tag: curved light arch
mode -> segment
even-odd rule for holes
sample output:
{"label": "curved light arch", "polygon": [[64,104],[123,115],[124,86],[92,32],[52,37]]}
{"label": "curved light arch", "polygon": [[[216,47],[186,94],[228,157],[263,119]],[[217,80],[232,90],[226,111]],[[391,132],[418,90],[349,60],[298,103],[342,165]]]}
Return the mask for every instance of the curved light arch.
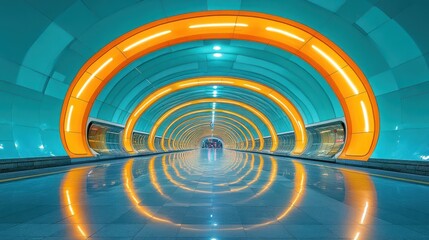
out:
{"label": "curved light arch", "polygon": [[200,140],[195,142],[200,142],[200,143],[206,140],[213,139],[218,139],[216,140],[221,141],[222,144],[225,145],[225,143],[223,139],[215,136],[211,136],[211,133],[210,136],[200,137],[202,138],[198,139]]}
{"label": "curved light arch", "polygon": [[[181,141],[181,145],[186,146],[193,146],[192,142],[201,142],[200,138],[201,139],[211,135],[212,133],[215,138],[218,134],[218,136],[223,136],[221,135],[226,132],[219,131],[219,129],[214,129],[214,131],[201,129],[197,129],[194,131],[188,131],[186,135],[179,141]],[[232,134],[227,134],[226,139],[224,147],[234,149],[238,149],[237,144],[238,142],[230,135]],[[205,126],[201,126],[202,129]]]}
{"label": "curved light arch", "polygon": [[[234,146],[230,148],[237,149],[238,149],[242,150],[240,146],[238,145],[239,141],[239,138],[235,135],[238,135],[231,130],[222,125],[219,125],[217,130],[218,134],[222,134],[223,132],[231,139],[229,142],[229,146]],[[187,145],[189,148],[189,146],[193,146],[192,142],[197,142],[192,136],[192,132],[194,131],[186,131],[183,136],[180,136],[178,140],[182,142],[181,144],[182,148]],[[230,130],[229,131],[231,132],[225,132],[226,131]],[[204,128],[204,126],[201,127]]]}
{"label": "curved light arch", "polygon": [[[90,111],[99,93],[112,77],[131,62],[147,54],[168,46],[176,44],[195,40],[218,39],[234,39],[254,41],[264,43],[281,48],[296,55],[306,61],[320,73],[327,81],[337,96],[344,112],[348,133],[340,158],[344,158],[360,160],[368,160],[375,148],[379,133],[379,115],[376,100],[370,85],[362,72],[352,59],[335,44],[318,32],[302,24],[283,18],[267,14],[244,11],[204,11],[170,17],[147,24],[127,33],[116,39],[106,46],[85,63],[71,84],[64,101],[60,122],[60,132],[64,147],[70,157],[78,157],[93,156],[87,143],[86,128]],[[221,24],[216,27],[212,24]]]}
{"label": "curved light arch", "polygon": [[[235,148],[239,148],[237,146],[239,140],[241,140],[240,134],[230,127],[229,128],[226,124],[220,123],[219,123],[217,127],[225,132],[225,134],[230,136],[235,146]],[[187,136],[188,133],[192,133],[192,132],[196,130],[194,129],[200,127],[205,128],[203,127],[207,128],[207,123],[203,123],[199,124],[189,123],[184,129],[185,129],[177,139],[177,143],[183,141],[183,138]],[[177,144],[176,145],[173,141],[173,149],[176,148]],[[182,146],[182,143],[181,145],[178,146]]]}
{"label": "curved light arch", "polygon": [[[255,142],[254,138],[252,134],[248,128],[245,125],[233,118],[232,118],[225,116],[218,115],[217,118],[230,120],[231,121],[238,124],[240,126],[247,132],[250,138],[250,141],[252,145],[251,147],[249,146],[249,142],[247,138],[246,139],[244,145],[245,143],[245,147],[246,146],[244,150],[249,150],[249,148],[251,148],[250,150],[254,150]],[[239,127],[238,129],[241,131],[242,131]]]}
{"label": "curved light arch", "polygon": [[[219,120],[218,122],[222,122],[217,124],[219,128],[221,126],[225,128],[225,129],[229,129],[233,135],[234,135],[237,140],[237,144],[239,140],[248,140],[243,131],[241,131],[237,132],[234,128],[230,126],[230,123],[223,121]],[[207,127],[207,123],[205,122],[203,123],[187,123],[187,125],[180,129],[180,130],[175,137],[175,140],[177,137],[178,141],[182,138],[180,137],[187,132],[192,131],[194,125],[195,127],[200,126]],[[173,141],[173,148],[175,148],[176,144],[175,145]]]}
{"label": "curved light arch", "polygon": [[277,105],[289,119],[295,133],[295,146],[291,153],[298,155],[305,151],[307,140],[307,136],[303,119],[297,108],[285,97],[274,89],[263,84],[253,81],[245,79],[221,76],[208,76],[206,77],[202,77],[192,78],[172,83],[158,89],[141,101],[131,114],[125,125],[123,140],[123,146],[128,152],[132,152],[132,133],[137,122],[144,113],[149,108],[160,99],[167,96],[172,93],[194,87],[207,86],[211,85],[230,86],[247,89],[262,95],[269,99]]}
{"label": "curved light arch", "polygon": [[[191,142],[195,142],[194,138],[203,138],[203,136],[211,135],[212,134],[211,130],[204,130],[202,126],[198,129],[194,129],[196,130],[194,132],[190,132],[187,136],[184,136],[182,140],[178,141],[182,149],[186,148],[186,146],[190,146]],[[214,129],[213,134],[214,137],[218,137],[223,139],[225,143],[225,147],[234,145],[235,147],[235,142],[231,135],[229,133],[225,132],[220,132]]]}
{"label": "curved light arch", "polygon": [[[251,146],[249,146],[248,138],[247,140],[246,138],[244,142],[243,141],[241,146],[240,144],[240,150],[249,150],[250,147],[252,151],[254,148],[254,144]],[[201,134],[200,137],[201,138],[203,138],[211,135],[211,133],[209,132],[207,133],[204,134],[206,135]],[[192,138],[189,138],[189,142],[188,145],[192,142],[199,142],[196,140]],[[250,140],[253,144],[255,141],[253,135],[251,135],[250,136]],[[249,132],[248,129],[245,131],[251,134],[250,131]],[[216,126],[215,129],[213,132],[214,133],[216,129]],[[201,141],[201,140],[199,141],[200,143]],[[235,143],[238,144],[238,143],[239,142]]]}
{"label": "curved light arch", "polygon": [[[198,137],[199,138],[212,134],[211,130],[206,130],[205,131],[203,127],[198,128],[200,129],[195,129],[195,131],[194,132],[190,132],[188,135],[184,136],[182,140],[178,141],[178,145],[179,145],[178,149],[181,150],[189,148],[191,146],[193,146],[192,142],[197,142],[193,140]],[[225,144],[225,147],[230,146],[234,144],[234,141],[230,134],[228,134],[224,132],[219,133],[218,131],[214,131],[212,136],[222,138]]]}
{"label": "curved light arch", "polygon": [[[178,136],[180,136],[188,132],[193,130],[194,128],[198,126],[202,126],[207,128],[208,126],[207,122],[201,123],[199,123],[199,120],[197,123],[193,122],[189,122],[196,119],[207,118],[207,116],[200,116],[198,117],[189,119],[189,121],[185,121],[180,124],[174,128],[171,134],[169,140],[172,138],[172,134],[176,132],[176,130],[178,130],[174,138],[175,139],[177,138],[178,140],[172,142],[174,143],[172,145],[174,150],[177,144],[174,142],[178,142],[179,139]],[[222,126],[226,126],[226,124],[219,124]],[[236,132],[234,131],[234,133],[238,133]],[[225,123],[224,121],[221,122]],[[178,128],[181,127],[180,129]]]}
{"label": "curved light arch", "polygon": [[[243,128],[248,134],[253,145],[252,149],[253,151],[254,143],[254,138],[252,134],[248,128],[245,125],[234,119],[226,116],[217,116],[216,118],[229,120],[237,124]],[[171,146],[170,144],[173,137],[174,132],[178,129],[179,126],[184,126],[182,125],[190,121],[198,119],[209,118],[208,116],[198,116],[186,120],[177,125],[171,132],[168,138],[168,144],[169,148]],[[245,136],[246,136],[244,133],[237,125],[229,123],[230,124],[239,130]],[[246,143],[246,150],[249,148],[248,143]],[[179,133],[177,131],[176,138]],[[247,137],[245,137],[246,141],[248,141]],[[166,151],[166,149],[162,149],[165,151]]]}
{"label": "curved light arch", "polygon": [[[174,124],[181,119],[187,116],[189,116],[195,114],[207,112],[211,112],[213,111],[223,113],[234,116],[238,117],[248,123],[255,131],[260,139],[264,139],[262,134],[257,126],[249,119],[240,114],[231,111],[220,109],[205,109],[203,110],[198,110],[192,111],[182,115],[171,122],[165,129],[161,139],[161,148],[165,151],[166,151],[165,144],[165,136],[167,135],[168,131],[172,126]],[[254,149],[255,145],[255,143],[253,135],[252,136],[252,150]],[[263,140],[262,141],[262,149],[260,146],[259,150],[263,150]],[[170,139],[168,142],[168,146],[170,147]]]}
{"label": "curved light arch", "polygon": [[[219,98],[206,98],[202,99],[198,99],[183,103],[174,107],[170,109],[161,116],[154,124],[150,132],[148,139],[148,146],[149,150],[154,151],[154,143],[155,135],[158,129],[162,122],[170,116],[174,112],[185,107],[197,104],[206,103],[223,103],[235,105],[243,108],[251,112],[257,116],[267,126],[271,136],[272,140],[272,145],[270,150],[273,152],[277,149],[278,143],[278,137],[275,129],[273,125],[269,119],[261,112],[257,109],[249,105],[239,101],[229,99]],[[132,153],[135,151],[131,145],[124,145],[126,151]]]}
{"label": "curved light arch", "polygon": [[[179,146],[183,147],[184,139],[184,137],[186,137],[194,131],[196,131],[192,128],[193,129],[185,129],[191,127],[193,123],[189,123],[191,124],[187,124],[186,128],[181,129],[181,130],[175,138],[172,145],[173,147],[173,149],[177,149],[178,145]],[[231,131],[230,134],[233,135],[236,140],[237,144],[241,139],[240,134],[225,124],[219,124],[219,126],[222,126]],[[206,127],[207,124],[205,123],[201,124],[197,124],[195,125],[196,127],[199,126]],[[188,145],[192,142],[190,141],[189,141]],[[220,128],[223,130],[224,130],[224,128]],[[182,143],[179,142],[183,141],[182,142]],[[176,139],[177,137],[177,141]]]}
{"label": "curved light arch", "polygon": [[[207,138],[208,135],[209,137],[212,133],[210,130],[206,130],[200,129],[197,131],[196,131],[188,136],[183,140],[183,144],[186,146],[191,146],[191,142],[201,142],[203,138]],[[220,136],[215,129],[213,132],[213,137],[220,138],[224,143],[224,148],[228,148],[229,145],[231,145],[231,143],[229,139],[224,136]]]}
{"label": "curved light arch", "polygon": [[[191,144],[189,143],[194,142],[199,142],[203,141],[201,139],[205,138],[210,135],[211,137],[211,131],[207,130],[199,129],[201,130],[196,131],[185,139],[183,144],[186,146],[190,146]],[[215,130],[213,133],[213,137],[220,138],[224,143],[224,148],[230,144],[230,143],[229,139],[224,136],[219,135]],[[201,135],[196,135],[199,134]],[[189,142],[188,140],[189,137]]]}

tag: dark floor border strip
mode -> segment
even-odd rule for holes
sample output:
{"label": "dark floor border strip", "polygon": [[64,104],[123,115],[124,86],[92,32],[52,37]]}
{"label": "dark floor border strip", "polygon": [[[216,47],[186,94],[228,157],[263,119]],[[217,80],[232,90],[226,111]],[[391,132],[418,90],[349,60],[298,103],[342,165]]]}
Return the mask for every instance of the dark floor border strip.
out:
{"label": "dark floor border strip", "polygon": [[4,159],[0,160],[0,174],[3,173],[22,171],[54,167],[55,167],[84,164],[87,163],[93,163],[111,160],[120,159],[149,156],[167,153],[181,152],[186,150],[176,150],[178,151],[158,152],[153,152],[141,153],[130,155],[121,154],[111,155],[99,155],[94,157],[76,158],[71,158],[67,156],[48,157],[44,157],[15,159]]}
{"label": "dark floor border strip", "polygon": [[367,160],[369,161],[362,161],[342,159],[326,158],[311,158],[300,156],[292,156],[287,154],[264,152],[252,151],[238,150],[234,151],[257,153],[255,154],[263,154],[284,157],[300,159],[319,162],[326,162],[341,165],[351,166],[356,167],[382,170],[386,171],[402,173],[410,174],[422,176],[429,176],[429,162],[425,162],[402,160],[372,159]]}

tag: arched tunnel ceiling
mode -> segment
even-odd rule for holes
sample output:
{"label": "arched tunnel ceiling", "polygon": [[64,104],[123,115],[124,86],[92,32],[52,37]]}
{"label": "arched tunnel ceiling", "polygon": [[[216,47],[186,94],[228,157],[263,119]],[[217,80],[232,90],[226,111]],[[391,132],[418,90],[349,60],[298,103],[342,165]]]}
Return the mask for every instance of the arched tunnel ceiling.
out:
{"label": "arched tunnel ceiling", "polygon": [[[287,116],[278,109],[273,102],[271,102],[267,99],[255,94],[250,91],[233,88],[229,89],[225,87],[216,89],[218,98],[224,98],[236,100],[245,103],[251,102],[253,107],[257,108],[274,122],[280,122],[283,118],[283,124],[279,124],[275,126],[279,133],[280,132],[291,130],[290,123],[288,123]],[[156,120],[167,110],[173,106],[178,105],[181,103],[203,98],[212,98],[213,87],[199,87],[204,89],[199,90],[197,89],[191,89],[188,91],[183,91],[173,94],[168,95],[168,98],[163,98],[154,105],[145,113],[140,121],[144,127],[141,131],[148,131]],[[228,109],[235,112],[239,112],[243,110],[241,107],[228,104],[217,103],[217,108],[222,109]],[[177,113],[175,113],[176,116],[181,116]],[[236,94],[239,90],[240,95]],[[204,105],[199,107],[205,107]]]}
{"label": "arched tunnel ceiling", "polygon": [[[205,122],[207,129],[211,129],[210,125],[212,118],[212,112],[210,111],[208,112],[204,112],[190,115],[183,118],[179,121],[174,123],[169,129],[165,128],[159,131],[162,132],[167,131],[166,136],[167,138],[172,134],[174,134],[174,130],[179,127],[186,122]],[[238,127],[243,131],[246,132],[247,136],[252,136],[258,138],[257,134],[255,130],[251,125],[246,122],[240,121],[241,119],[238,117],[227,114],[220,112],[215,111],[216,119],[226,120],[230,123]],[[213,125],[216,126],[216,120]],[[241,125],[237,123],[243,124]]]}
{"label": "arched tunnel ceiling", "polygon": [[[279,91],[294,103],[303,113],[306,123],[313,123],[343,116],[342,110],[334,93],[317,71],[300,59],[280,49],[273,47],[266,51],[267,45],[253,42],[235,41],[234,45],[242,46],[249,43],[250,47],[240,47],[230,46],[228,41],[215,40],[204,43],[196,42],[182,44],[175,48],[183,50],[172,50],[165,54],[152,59],[153,54],[138,61],[125,69],[113,80],[106,87],[99,97],[99,102],[105,102],[107,107],[116,106],[120,109],[133,109],[135,103],[140,101],[151,92],[151,90],[175,81],[198,76],[222,75],[246,78],[261,82]],[[218,51],[213,50],[213,46],[221,46],[222,58],[214,58],[212,54]],[[185,45],[186,49],[182,49],[181,45]]]}
{"label": "arched tunnel ceiling", "polygon": [[[256,115],[245,109],[241,108],[237,108],[236,106],[230,104],[226,104],[216,103],[216,110],[224,110],[236,113],[241,115],[251,120],[254,124],[258,126],[264,136],[268,136],[269,134],[268,130],[264,124]],[[208,110],[212,109],[213,103],[204,103],[202,104],[198,104],[187,107],[179,110],[170,116],[165,122],[169,123],[178,117],[183,115],[189,112],[208,109]],[[167,124],[163,124],[159,129],[158,135],[163,132]],[[202,115],[213,115],[210,113],[202,113]],[[144,121],[140,120],[140,124],[145,124]],[[287,125],[288,123],[286,120],[285,124]],[[139,124],[138,126],[137,128],[139,128]],[[218,114],[220,113],[215,113]]]}
{"label": "arched tunnel ceiling", "polygon": [[[47,1],[42,4],[38,1],[1,1],[0,6],[0,29],[6,33],[0,41],[0,67],[2,74],[0,80],[1,120],[0,158],[9,158],[66,155],[59,134],[59,121],[63,100],[70,83],[87,60],[101,48],[117,37],[135,28],[156,20],[184,13],[211,10],[241,10],[268,13],[296,21],[316,30],[334,42],[354,60],[368,79],[375,94],[380,113],[380,136],[373,158],[397,159],[425,159],[429,154],[426,139],[429,134],[429,123],[428,104],[418,104],[427,101],[429,85],[428,80],[429,72],[426,61],[429,48],[429,34],[421,29],[420,23],[429,20],[426,12],[429,3],[425,1],[305,1],[297,0],[285,2],[272,0],[268,3],[254,0],[228,1],[194,0],[185,3],[171,0],[117,1],[107,4],[100,1]],[[246,71],[247,66],[257,67],[262,61],[275,63],[284,66],[296,76],[280,74],[270,66],[269,70],[277,73],[276,77],[291,81],[294,85],[280,86],[278,90],[297,97],[290,97],[309,123],[342,116],[341,111],[317,73],[289,54],[243,41],[231,41],[228,46],[235,51],[224,55],[230,58],[216,64],[204,57],[204,47],[209,47],[211,42],[197,42],[184,46],[172,47],[145,57],[123,71],[100,96],[91,116],[96,116],[110,106],[115,113],[110,120],[121,122],[129,108],[148,92],[139,90],[131,94],[130,98],[120,98],[125,94],[116,87],[129,78],[136,82],[138,77],[135,72],[141,65],[146,72],[148,67],[160,62],[167,68],[177,52],[186,66],[193,59],[207,63],[203,68],[214,74],[225,73],[225,68],[234,63],[243,67],[234,70],[233,74],[274,84],[272,76]],[[310,99],[314,96],[290,90],[301,79],[311,79],[310,83],[326,90],[323,99],[331,104],[331,113],[325,113]],[[164,72],[173,81],[196,73],[191,70],[179,71],[180,75]],[[149,70],[144,78],[156,77],[161,81],[165,79]],[[262,56],[258,51],[267,51],[270,56]]]}

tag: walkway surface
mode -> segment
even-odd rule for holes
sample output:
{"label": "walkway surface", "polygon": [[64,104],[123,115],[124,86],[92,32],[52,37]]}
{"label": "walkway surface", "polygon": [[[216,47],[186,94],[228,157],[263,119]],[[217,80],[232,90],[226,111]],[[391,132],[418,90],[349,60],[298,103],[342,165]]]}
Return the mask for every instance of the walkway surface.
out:
{"label": "walkway surface", "polygon": [[0,239],[181,239],[205,239],[210,240],[233,239],[382,239],[390,240],[401,239],[429,239],[429,182],[383,171],[353,168],[340,165],[215,149],[201,150],[65,167],[58,169],[47,169],[29,172],[26,177],[21,172],[0,181]]}

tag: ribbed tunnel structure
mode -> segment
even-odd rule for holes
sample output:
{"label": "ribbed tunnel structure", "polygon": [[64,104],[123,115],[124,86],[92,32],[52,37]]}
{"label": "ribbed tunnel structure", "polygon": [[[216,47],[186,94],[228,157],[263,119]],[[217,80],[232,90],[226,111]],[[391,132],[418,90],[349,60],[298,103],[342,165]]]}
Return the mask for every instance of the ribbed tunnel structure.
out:
{"label": "ribbed tunnel structure", "polygon": [[[323,157],[365,161],[373,159],[425,161],[428,155],[426,105],[428,72],[425,56],[427,49],[427,34],[414,23],[425,20],[425,1],[375,1],[328,1],[324,3],[320,1],[273,1],[268,4],[255,1],[194,1],[185,3],[173,1],[123,1],[106,4],[95,1],[63,1],[41,4],[30,1],[2,2],[3,37],[1,47],[2,134],[0,154],[1,159],[39,158],[65,156],[73,158],[90,157],[99,154],[119,154],[176,150],[170,143],[181,139],[177,149],[194,148],[199,140],[209,134],[212,113],[201,111],[212,109],[216,116],[213,131],[224,139],[228,148],[286,154],[294,156]],[[186,120],[195,125],[206,123],[206,127],[171,135],[174,128]],[[164,113],[181,104],[186,106],[161,119]],[[218,116],[223,118],[229,130],[220,130]],[[166,129],[177,117],[190,112],[195,113],[177,121]],[[93,124],[102,124],[97,130],[89,130]],[[254,112],[243,104],[251,105],[260,112]]]}
{"label": "ribbed tunnel structure", "polygon": [[[197,152],[218,152],[227,169],[247,169],[224,160],[233,157],[250,164],[250,158],[290,157],[297,175],[305,173],[297,158],[429,175],[429,72],[427,60],[429,49],[429,33],[423,25],[429,21],[429,1],[383,0],[266,0],[175,0],[68,0],[50,1],[19,0],[0,2],[0,102],[0,168],[2,172],[79,163],[89,164],[95,161],[155,155],[166,165],[173,164],[175,158],[190,151],[190,156],[197,156]],[[184,159],[179,167],[205,174],[210,167]],[[124,188],[130,188],[128,176],[132,173],[132,163],[126,163],[123,174]],[[130,198],[137,198],[127,189]]]}

